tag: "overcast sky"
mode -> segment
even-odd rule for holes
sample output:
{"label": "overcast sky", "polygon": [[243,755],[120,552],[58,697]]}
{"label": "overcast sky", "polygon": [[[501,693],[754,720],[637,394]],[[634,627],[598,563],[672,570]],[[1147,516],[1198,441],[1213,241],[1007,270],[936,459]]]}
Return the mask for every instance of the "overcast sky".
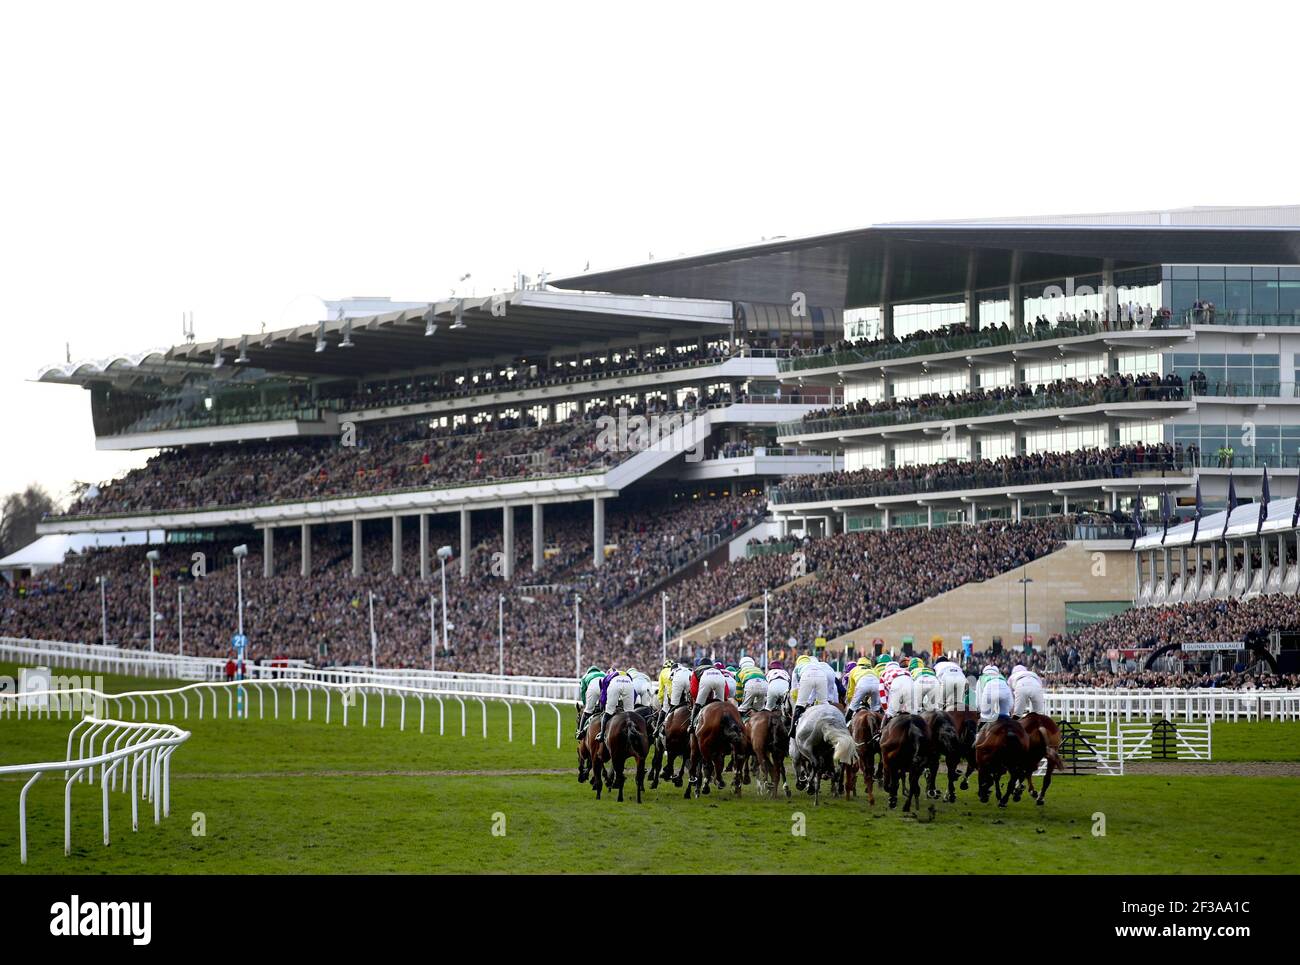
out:
{"label": "overcast sky", "polygon": [[136,3],[131,2],[0,5],[0,297],[4,342],[0,351],[1,495],[35,480],[61,496],[73,481],[111,478],[144,455],[96,453],[84,391],[30,382],[42,365],[61,361],[135,352],[181,341],[181,313],[192,310],[199,340],[316,320],[320,298],[386,294],[400,300],[445,297],[468,271],[479,294],[510,285],[515,272],[562,274],[758,240],[905,219],[1299,201],[1294,69],[1297,16],[1293,5],[1088,3],[1074,15],[1054,5],[935,4],[691,3]]}

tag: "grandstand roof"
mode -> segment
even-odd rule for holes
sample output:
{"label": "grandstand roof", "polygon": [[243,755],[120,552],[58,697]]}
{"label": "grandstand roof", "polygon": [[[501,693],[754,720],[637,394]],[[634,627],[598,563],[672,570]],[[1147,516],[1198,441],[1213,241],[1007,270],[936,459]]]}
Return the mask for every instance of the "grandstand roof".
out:
{"label": "grandstand roof", "polygon": [[[1198,526],[1192,521],[1169,527],[1167,535],[1159,524],[1149,524],[1146,535],[1135,540],[1134,550],[1146,550],[1213,543],[1223,538],[1239,539],[1261,535],[1275,535],[1294,531],[1293,519],[1296,503],[1295,497],[1270,499],[1265,519],[1260,525],[1260,503],[1244,503],[1237,506],[1229,516],[1226,510],[1204,515]],[[1196,535],[1195,544],[1192,539],[1194,531]]]}
{"label": "grandstand roof", "polygon": [[[544,290],[522,290],[483,297],[452,299],[364,318],[336,319],[267,332],[185,344],[107,359],[50,366],[38,372],[38,381],[79,384],[97,381],[133,381],[144,375],[178,381],[187,375],[211,373],[218,355],[227,371],[250,375],[354,377],[449,363],[473,364],[505,356],[521,357],[589,346],[706,332],[732,323],[732,305],[724,302],[610,295],[597,296]],[[426,325],[432,320],[437,332],[426,337]],[[324,350],[318,350],[318,340],[323,332]],[[340,345],[346,333],[353,345]],[[453,328],[459,315],[465,327]],[[242,350],[247,362],[238,362]]]}
{"label": "grandstand roof", "polygon": [[725,250],[556,279],[551,284],[567,289],[696,298],[723,298],[784,303],[797,291],[805,292],[811,304],[851,308],[880,304],[886,251],[890,257],[890,299],[897,304],[957,297],[965,290],[973,254],[976,290],[1006,286],[1011,276],[1012,251],[1021,253],[1021,281],[1051,280],[1099,272],[1102,259],[1114,259],[1116,269],[1154,264],[1300,264],[1300,205],[1266,207],[1207,207],[1103,214],[890,223],[820,235],[776,239]]}

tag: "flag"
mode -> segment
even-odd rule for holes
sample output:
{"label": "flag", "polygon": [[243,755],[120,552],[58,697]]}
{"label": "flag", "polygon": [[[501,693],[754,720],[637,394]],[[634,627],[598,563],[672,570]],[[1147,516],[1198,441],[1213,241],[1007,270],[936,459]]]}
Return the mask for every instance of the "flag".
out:
{"label": "flag", "polygon": [[1226,532],[1231,516],[1237,505],[1237,499],[1233,477],[1230,472],[1228,486],[1227,503],[1227,507],[1224,525],[1220,535],[1222,537]]}
{"label": "flag", "polygon": [[1130,548],[1132,550],[1135,546],[1137,539],[1146,535],[1145,526],[1142,517],[1141,509],[1142,505],[1141,490],[1139,486],[1134,504],[1133,514],[1134,536],[1133,543]]}
{"label": "flag", "polygon": [[1262,526],[1267,517],[1270,498],[1270,491],[1267,467],[1265,464],[1263,472],[1261,495],[1259,513],[1257,525],[1257,536],[1262,530]]}
{"label": "flag", "polygon": [[1166,488],[1161,493],[1160,505],[1163,527],[1161,541],[1162,546],[1167,536],[1170,522],[1172,508],[1169,495]]}
{"label": "flag", "polygon": [[[1191,543],[1195,544],[1200,523],[1204,510],[1202,497],[1200,480],[1198,475],[1195,490],[1195,507],[1194,526]],[[1296,505],[1300,505],[1299,501]]]}

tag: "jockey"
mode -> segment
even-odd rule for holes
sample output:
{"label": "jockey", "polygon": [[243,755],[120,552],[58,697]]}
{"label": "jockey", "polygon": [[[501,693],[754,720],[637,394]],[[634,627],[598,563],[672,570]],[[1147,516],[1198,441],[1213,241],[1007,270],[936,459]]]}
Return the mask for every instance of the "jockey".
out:
{"label": "jockey", "polygon": [[791,699],[797,702],[799,685],[805,668],[814,658],[806,654],[798,657],[795,662],[792,680],[792,690]]}
{"label": "jockey", "polygon": [[631,711],[635,703],[635,687],[631,670],[613,670],[602,680],[602,688],[604,692],[602,721],[598,742],[604,742],[609,720],[620,710]]}
{"label": "jockey", "polygon": [[[806,707],[829,702],[829,689],[832,685],[831,679],[834,675],[833,669],[823,664],[814,657],[809,657],[803,666],[791,729],[792,733],[797,726],[799,719]],[[830,671],[829,676],[823,668],[827,667]]]}
{"label": "jockey", "polygon": [[875,676],[874,668],[872,664],[864,662],[854,664],[847,667],[846,688],[845,698],[848,703],[852,703],[854,697],[856,696],[859,684],[866,676]]}
{"label": "jockey", "polygon": [[979,698],[980,719],[982,723],[987,723],[1010,715],[1012,707],[1012,694],[1007,682],[1003,679],[1000,669],[995,665],[990,664],[985,667],[980,679]]}
{"label": "jockey", "polygon": [[766,677],[767,694],[763,709],[772,710],[780,710],[788,698],[791,688],[791,681],[790,676],[780,661],[771,661]]}
{"label": "jockey", "polygon": [[886,719],[901,713],[918,713],[917,692],[912,678],[908,672],[896,662],[890,662],[881,678],[887,692]]}
{"label": "jockey", "polygon": [[[738,678],[738,696],[740,700],[740,709],[743,713],[763,707],[766,703],[768,695],[768,681],[759,668],[748,658],[742,658],[742,666],[739,671]],[[749,660],[749,664],[745,665],[745,660]]]}
{"label": "jockey", "polygon": [[727,679],[723,670],[719,667],[708,663],[707,659],[702,658],[693,675],[690,686],[693,699],[689,729],[694,734],[696,719],[700,709],[713,698],[724,702],[727,698]]}
{"label": "jockey", "polygon": [[963,710],[966,706],[966,695],[967,681],[964,671],[955,663],[946,659],[942,659],[935,664],[934,670],[940,684],[941,701],[943,710]]}
{"label": "jockey", "polygon": [[727,699],[734,702],[738,699],[739,688],[738,673],[738,668],[733,665],[729,665],[723,668],[723,672],[727,679]]}
{"label": "jockey", "polygon": [[879,678],[871,665],[867,664],[858,666],[850,677],[849,700],[846,712],[846,720],[851,720],[854,714],[863,707],[872,711],[879,711],[881,707],[881,686]]}
{"label": "jockey", "polygon": [[819,661],[828,682],[828,702],[834,703],[843,702],[844,685],[834,668],[829,662]]}
{"label": "jockey", "polygon": [[634,706],[653,706],[653,697],[651,691],[651,681],[645,673],[632,668],[629,672],[633,682],[634,694]]}
{"label": "jockey", "polygon": [[672,677],[676,664],[672,659],[665,659],[661,667],[658,677],[658,696],[661,707],[667,712],[667,701],[671,686]]}
{"label": "jockey", "polygon": [[918,706],[921,712],[940,709],[942,692],[940,682],[934,670],[922,665],[911,672],[915,686]]}
{"label": "jockey", "polygon": [[1045,714],[1045,703],[1041,678],[1023,665],[1016,665],[1007,681],[1013,695],[1014,715],[1020,716],[1028,710],[1036,714]]}
{"label": "jockey", "polygon": [[579,682],[579,701],[582,708],[576,738],[580,741],[587,722],[600,706],[601,688],[601,681],[605,672],[595,665],[589,667]]}

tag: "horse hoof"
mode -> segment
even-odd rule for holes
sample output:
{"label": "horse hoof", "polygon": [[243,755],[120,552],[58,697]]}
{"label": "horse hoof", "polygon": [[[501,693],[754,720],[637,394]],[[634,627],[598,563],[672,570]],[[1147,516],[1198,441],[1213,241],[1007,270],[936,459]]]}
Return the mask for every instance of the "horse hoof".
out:
{"label": "horse hoof", "polygon": [[945,796],[944,800],[950,803],[955,803],[957,799],[955,793],[950,792]]}
{"label": "horse hoof", "polygon": [[964,791],[968,789],[968,781],[964,779],[959,785],[960,789]]}
{"label": "horse hoof", "polygon": [[998,807],[1002,808],[1006,808],[1008,806],[1006,801],[1004,799],[1003,801],[999,801]]}
{"label": "horse hoof", "polygon": [[1045,806],[1045,800],[1040,797],[1036,799],[1036,806]]}

